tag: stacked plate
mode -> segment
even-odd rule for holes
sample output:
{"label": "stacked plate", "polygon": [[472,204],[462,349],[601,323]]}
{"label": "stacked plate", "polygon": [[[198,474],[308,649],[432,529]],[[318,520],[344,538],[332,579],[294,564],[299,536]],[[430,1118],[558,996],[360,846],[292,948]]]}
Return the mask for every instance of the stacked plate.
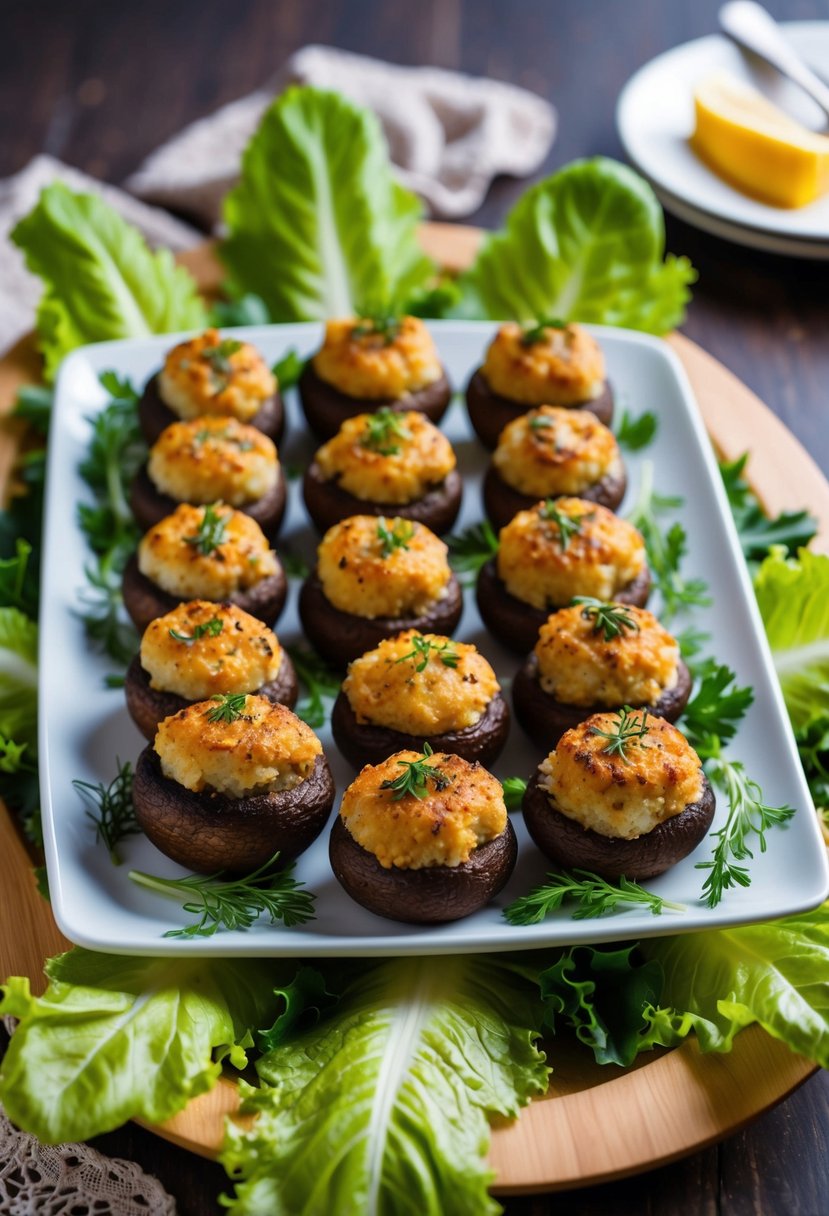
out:
{"label": "stacked plate", "polygon": [[[711,35],[673,49],[642,67],[625,86],[617,103],[617,129],[629,160],[650,182],[666,209],[694,226],[743,245],[796,257],[829,259],[829,195],[797,210],[778,209],[744,195],[719,178],[693,153],[688,141],[694,127],[693,90],[702,78],[723,68],[757,87],[768,98],[810,129],[825,133],[828,128],[824,114],[801,90],[770,68],[750,59],[723,35]],[[829,79],[829,22],[790,22],[781,24],[793,46],[817,73]]]}

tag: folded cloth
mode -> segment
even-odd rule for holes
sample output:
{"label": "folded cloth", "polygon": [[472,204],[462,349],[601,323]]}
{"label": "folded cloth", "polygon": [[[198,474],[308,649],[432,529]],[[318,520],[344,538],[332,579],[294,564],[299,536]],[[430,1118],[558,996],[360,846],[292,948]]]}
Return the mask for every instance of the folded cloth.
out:
{"label": "folded cloth", "polygon": [[190,247],[204,237],[200,232],[157,208],[148,206],[116,187],[104,184],[49,156],[39,155],[15,176],[0,181],[0,352],[4,351],[32,327],[35,308],[42,292],[42,283],[26,269],[22,253],[7,239],[16,223],[35,206],[42,188],[58,177],[74,190],[98,194],[115,207],[126,220],[139,228],[152,246],[166,246],[176,251]]}
{"label": "folded cloth", "polygon": [[241,152],[275,94],[294,82],[335,90],[374,110],[382,123],[399,180],[422,197],[434,215],[457,218],[478,208],[495,174],[524,176],[539,168],[553,142],[556,123],[555,111],[547,102],[520,87],[434,68],[405,68],[324,46],[308,46],[291,56],[270,86],[232,103],[193,124],[153,153],[127,182],[125,187],[141,198],[193,215],[206,227],[213,227],[220,219],[222,198],[237,179]]}

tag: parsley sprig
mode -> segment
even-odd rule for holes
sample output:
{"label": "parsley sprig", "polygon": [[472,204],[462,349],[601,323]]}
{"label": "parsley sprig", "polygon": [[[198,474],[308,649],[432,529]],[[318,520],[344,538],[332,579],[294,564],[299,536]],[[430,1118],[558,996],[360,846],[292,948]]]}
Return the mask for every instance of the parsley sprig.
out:
{"label": "parsley sprig", "polygon": [[196,625],[191,635],[182,634],[171,628],[168,631],[171,638],[186,645],[191,645],[205,636],[215,637],[222,632],[224,622],[218,617],[214,616],[209,620]]}
{"label": "parsley sprig", "polygon": [[309,695],[296,706],[295,712],[305,723],[315,729],[323,726],[326,720],[326,700],[336,696],[341,686],[340,679],[324,662],[317,654],[308,647],[290,646],[287,650],[298,675]]}
{"label": "parsley sprig", "polygon": [[576,869],[570,872],[549,872],[546,883],[514,901],[503,910],[504,919],[511,925],[529,925],[539,923],[566,903],[577,904],[571,915],[574,920],[598,918],[615,912],[618,907],[644,907],[654,915],[659,915],[666,910],[685,912],[685,905],[670,902],[643,888],[637,883],[623,876],[614,884],[589,871]]}
{"label": "parsley sprig", "polygon": [[713,659],[707,659],[697,665],[698,689],[687,705],[682,716],[682,730],[703,759],[710,754],[718,754],[720,745],[728,742],[734,737],[737,727],[754,700],[754,690],[749,686],[737,686],[735,672]]}
{"label": "parsley sprig", "polygon": [[594,597],[580,596],[573,599],[573,605],[582,605],[581,618],[587,621],[593,621],[593,633],[603,633],[605,642],[622,635],[625,631],[638,632],[640,627],[627,605],[604,601]]}
{"label": "parsley sprig", "polygon": [[169,897],[183,895],[188,898],[182,905],[183,910],[199,917],[198,921],[179,929],[168,930],[163,936],[174,938],[209,937],[222,930],[247,930],[264,912],[272,925],[280,921],[287,927],[303,924],[315,918],[313,906],[316,896],[292,877],[294,866],[274,872],[273,867],[278,858],[278,852],[265,864],[243,878],[223,880],[220,874],[206,875],[193,874],[179,879],[167,879],[139,871],[130,871],[129,878],[138,885]]}
{"label": "parsley sprig", "polygon": [[444,666],[451,668],[457,668],[460,655],[451,649],[453,642],[447,638],[442,642],[436,642],[416,633],[411,639],[412,650],[395,660],[396,665],[408,661],[414,661],[417,674],[423,672],[427,666],[432,652]]}
{"label": "parsley sprig", "polygon": [[555,499],[549,498],[544,501],[539,510],[539,518],[553,523],[557,529],[559,542],[562,552],[566,552],[573,537],[580,534],[582,523],[591,517],[592,513],[575,514],[571,515],[560,510]]}
{"label": "parsley sprig", "polygon": [[229,693],[227,694],[215,694],[209,699],[217,704],[204,711],[204,715],[209,722],[233,723],[243,716],[248,693]]}
{"label": "parsley sprig", "polygon": [[213,503],[204,507],[203,513],[196,532],[183,538],[185,543],[194,547],[204,556],[209,556],[225,542],[227,529],[231,516],[222,514],[216,509],[219,504]]}
{"label": "parsley sprig", "polygon": [[687,549],[687,535],[683,526],[677,521],[664,532],[660,524],[659,515],[682,506],[682,499],[655,494],[653,486],[653,463],[646,460],[642,465],[639,497],[627,520],[641,532],[645,543],[649,566],[663,603],[662,618],[669,618],[682,608],[711,604],[707,585],[702,579],[685,577],[680,570]]}
{"label": "parsley sprig", "polygon": [[409,544],[414,535],[414,527],[410,520],[397,518],[392,521],[390,528],[386,519],[380,517],[377,524],[376,534],[380,544],[380,557],[385,560],[398,549],[408,550]]}
{"label": "parsley sprig", "polygon": [[772,545],[784,545],[789,555],[794,556],[799,548],[806,546],[817,532],[817,520],[806,511],[784,512],[773,518],[766,516],[758,500],[743,477],[748,456],[747,452],[733,462],[721,462],[719,467],[728,499],[738,532],[744,556],[750,565],[763,560]]}
{"label": "parsley sprig", "polygon": [[646,411],[634,418],[628,411],[624,410],[616,432],[616,438],[619,446],[631,452],[635,452],[643,449],[652,443],[658,430],[658,418],[652,411]]}
{"label": "parsley sprig", "polygon": [[606,743],[602,750],[606,754],[619,757],[623,763],[629,764],[628,748],[635,746],[645,748],[649,745],[641,741],[651,732],[648,723],[648,710],[632,710],[630,706],[625,706],[617,713],[610,730],[605,730],[594,725],[590,729],[590,733],[605,739]]}
{"label": "parsley sprig", "polygon": [[399,801],[410,795],[421,801],[428,795],[428,785],[430,781],[436,790],[441,791],[450,784],[450,778],[437,767],[427,763],[429,757],[433,754],[433,750],[426,740],[421,757],[413,761],[399,760],[395,762],[405,770],[399,777],[383,781],[379,789],[388,789],[394,792],[393,801]]}
{"label": "parsley sprig", "polygon": [[400,444],[394,440],[411,438],[411,432],[401,414],[387,406],[383,406],[367,417],[363,433],[359,439],[360,446],[374,451],[383,456],[390,456],[399,454],[401,450]]}
{"label": "parsley sprig", "polygon": [[116,847],[123,839],[140,831],[135,814],[132,795],[134,775],[132,764],[128,762],[122,763],[116,758],[117,774],[110,783],[92,783],[76,779],[72,783],[88,804],[86,814],[95,827],[96,841],[102,841],[109,852],[112,862],[117,865],[122,862]]}

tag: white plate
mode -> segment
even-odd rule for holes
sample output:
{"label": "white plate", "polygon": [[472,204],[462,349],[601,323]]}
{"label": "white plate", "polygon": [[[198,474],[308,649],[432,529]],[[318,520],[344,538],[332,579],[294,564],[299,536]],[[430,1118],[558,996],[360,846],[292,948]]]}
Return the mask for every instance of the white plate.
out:
{"label": "white plate", "polygon": [[[797,209],[774,208],[739,192],[715,174],[692,151],[688,141],[694,127],[693,92],[695,85],[710,72],[725,68],[756,86],[770,99],[813,130],[826,131],[825,115],[802,91],[769,68],[748,58],[724,35],[711,35],[670,50],[642,67],[625,86],[618,100],[616,118],[620,138],[630,160],[652,183],[666,207],[697,226],[757,247],[806,257],[829,256],[824,249],[829,240],[829,196]],[[815,70],[829,76],[829,22],[792,22],[783,24],[790,41]]]}
{"label": "white plate", "polygon": [[[60,928],[71,940],[95,949],[151,954],[366,955],[487,951],[664,934],[768,918],[817,906],[829,889],[826,859],[775,679],[747,575],[712,454],[682,368],[669,348],[657,338],[608,329],[598,330],[620,404],[660,414],[660,431],[646,455],[657,463],[656,488],[686,497],[683,519],[690,541],[689,569],[708,580],[715,598],[712,608],[695,613],[695,623],[712,633],[711,649],[756,688],[756,700],[730,753],[743,759],[773,805],[788,802],[799,809],[788,829],[771,832],[768,852],[751,862],[752,887],[730,892],[714,911],[698,901],[703,874],[693,866],[710,855],[710,837],[695,853],[648,887],[687,906],[687,912],[659,917],[631,910],[600,920],[577,921],[564,911],[535,927],[512,928],[501,919],[501,908],[542,880],[548,865],[525,834],[520,815],[514,817],[521,851],[515,874],[497,902],[463,921],[436,928],[410,927],[375,917],[351,901],[334,880],[327,862],[327,832],[299,859],[298,874],[318,896],[316,921],[292,930],[259,922],[252,930],[186,940],[163,938],[163,931],[189,922],[177,903],[138,888],[126,876],[132,867],[167,876],[182,872],[141,836],[124,843],[124,866],[114,867],[95,835],[71,780],[109,781],[115,774],[115,757],[135,760],[144,745],[124,706],[123,693],[102,686],[110,664],[91,653],[75,611],[88,552],[75,520],[76,504],[90,497],[76,471],[89,442],[88,415],[105,404],[97,374],[111,367],[140,385],[158,366],[173,336],[102,344],[79,349],[64,362],[58,381],[50,436],[40,638],[40,747],[45,838],[53,910]],[[431,326],[454,385],[463,386],[494,328],[486,323],[442,322]],[[463,405],[454,403],[444,429],[456,448],[467,487],[460,528],[481,519],[479,481],[486,457],[471,432]],[[256,343],[271,362],[293,344],[304,356],[319,344],[319,325],[253,328],[239,333]],[[492,661],[505,687],[519,663],[487,636],[469,593],[458,637],[476,642]],[[529,775],[540,758],[514,722],[507,752],[495,770],[499,775]],[[283,539],[311,554],[315,543],[294,481]],[[311,453],[293,392],[288,394],[288,438],[281,455],[288,464]],[[277,632],[288,644],[298,638],[295,584]],[[353,775],[335,754],[328,730],[320,732],[341,792]],[[632,458],[628,504],[635,496],[642,460]],[[715,827],[724,820],[721,803]]]}

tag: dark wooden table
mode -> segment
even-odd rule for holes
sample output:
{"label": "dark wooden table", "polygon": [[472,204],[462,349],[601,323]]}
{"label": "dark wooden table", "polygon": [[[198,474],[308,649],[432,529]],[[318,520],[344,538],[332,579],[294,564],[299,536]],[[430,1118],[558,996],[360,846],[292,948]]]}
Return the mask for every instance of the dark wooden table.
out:
{"label": "dark wooden table", "polygon": [[[404,6],[380,0],[234,0],[144,0],[141,5],[90,0],[0,0],[4,45],[0,87],[0,177],[20,169],[38,152],[48,152],[108,181],[119,182],[154,148],[188,122],[264,83],[289,53],[310,42],[325,43],[407,64],[432,64],[519,83],[550,99],[559,110],[560,131],[541,175],[578,156],[622,154],[614,125],[615,98],[633,70],[666,48],[715,30],[718,0],[426,0]],[[684,330],[755,390],[829,471],[829,266],[747,251],[668,218],[668,247],[689,255],[701,274]],[[557,1195],[507,1200],[508,1216],[565,1213],[569,1216],[680,1216],[690,1213],[778,1216],[820,1216],[829,1211],[829,1079],[820,1073],[785,1103],[736,1136],[679,1163],[624,1182]],[[158,1175],[177,1199],[182,1216],[218,1211],[216,1197],[228,1184],[220,1168],[173,1149],[132,1125],[97,1141],[106,1153],[133,1158]],[[527,183],[501,178],[471,222],[493,227]],[[768,7],[780,19],[829,19],[829,0],[769,0]]]}

